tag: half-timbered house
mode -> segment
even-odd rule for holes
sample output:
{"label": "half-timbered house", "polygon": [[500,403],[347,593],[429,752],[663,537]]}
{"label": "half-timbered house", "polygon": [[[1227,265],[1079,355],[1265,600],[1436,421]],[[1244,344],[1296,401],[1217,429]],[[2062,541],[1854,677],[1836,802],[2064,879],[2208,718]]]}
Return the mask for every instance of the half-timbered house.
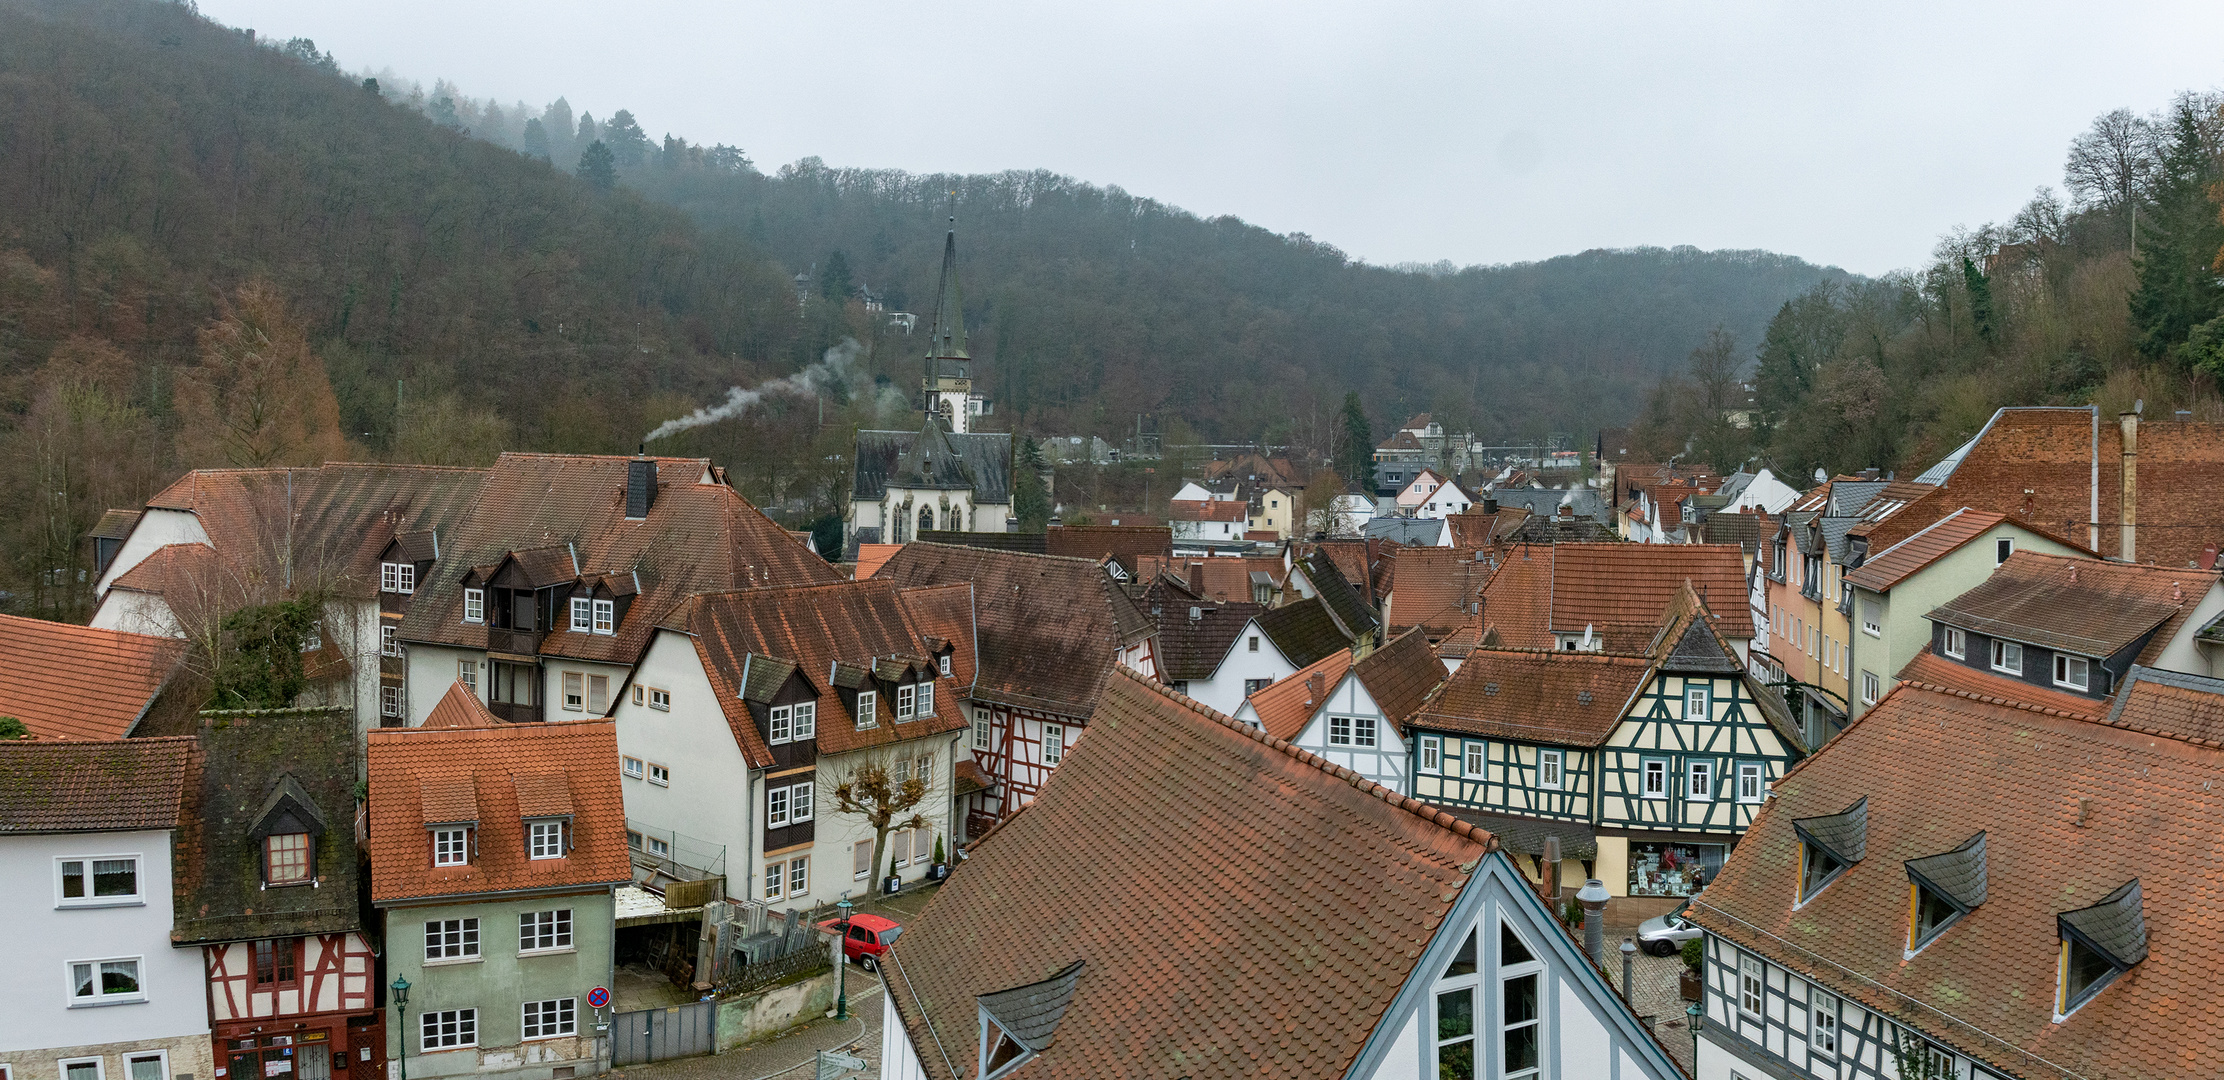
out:
{"label": "half-timbered house", "polygon": [[1143,609],[1093,560],[914,542],[889,559],[874,576],[906,589],[959,584],[972,585],[977,671],[963,695],[970,727],[965,744],[987,787],[968,796],[966,835],[975,835],[1031,800],[1070,749],[1082,739],[1113,668],[1120,667],[1158,678],[1156,626]]}
{"label": "half-timbered house", "polygon": [[1121,670],[1110,674],[1098,715],[1109,730],[1078,748],[1029,810],[997,828],[887,954],[879,1074],[888,1080],[957,1080],[1011,1076],[1137,1077],[1566,1078],[1669,1080],[1678,1068],[1497,848],[1493,835],[1174,694],[1154,682]]}
{"label": "half-timbered house", "polygon": [[1591,871],[1617,896],[1687,896],[1709,881],[1761,805],[1769,788],[1802,754],[1780,701],[1752,679],[1698,596],[1687,583],[1646,648],[1635,653],[1477,647],[1409,721],[1415,743],[1412,789],[1417,796],[1464,813],[1535,818],[1570,826],[1563,846],[1597,851]]}
{"label": "half-timbered house", "polygon": [[2214,874],[2209,859],[2161,853],[2213,851],[2217,822],[2214,795],[2202,787],[2224,762],[2215,734],[2224,714],[2224,680],[2134,667],[2106,717],[2097,718],[1906,680],[1823,750],[1782,780],[1739,849],[1688,912],[1706,932],[1704,1018],[1697,1049],[1700,1080],[1909,1077],[2155,1080],[2224,1074],[2224,1049],[2202,1036],[2220,1017],[2212,961],[2224,943],[2213,916]]}
{"label": "half-timbered house", "polygon": [[189,841],[175,883],[174,946],[198,949],[203,964],[215,1058],[227,1079],[380,1080],[387,1073],[377,956],[364,918],[356,834],[356,731],[347,709],[328,708],[215,715],[197,735],[203,757],[196,814],[184,827]]}
{"label": "half-timbered house", "polygon": [[1295,674],[1250,694],[1234,717],[1394,791],[1410,791],[1408,720],[1446,673],[1418,627],[1377,648],[1340,649]]}
{"label": "half-timbered house", "polygon": [[[623,692],[615,709],[629,837],[637,865],[675,877],[706,876],[712,868],[690,864],[696,852],[721,851],[729,892],[771,905],[809,908],[872,889],[890,875],[909,883],[929,874],[938,845],[947,859],[954,828],[952,795],[967,719],[960,697],[953,632],[933,633],[911,610],[903,593],[883,578],[864,581],[704,594],[685,601],[663,621],[639,665],[634,683],[656,694]],[[837,793],[845,781],[875,767],[897,785],[919,780],[922,796],[896,814],[891,826],[922,818],[925,824],[881,831],[863,816],[842,811]]]}

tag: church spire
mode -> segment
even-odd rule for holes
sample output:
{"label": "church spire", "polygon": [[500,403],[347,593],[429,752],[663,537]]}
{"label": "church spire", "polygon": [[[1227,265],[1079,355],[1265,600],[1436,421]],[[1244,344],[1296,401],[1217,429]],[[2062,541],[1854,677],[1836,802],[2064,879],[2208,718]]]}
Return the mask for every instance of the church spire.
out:
{"label": "church spire", "polygon": [[928,360],[949,358],[970,359],[966,348],[963,315],[956,269],[955,220],[952,214],[947,232]]}

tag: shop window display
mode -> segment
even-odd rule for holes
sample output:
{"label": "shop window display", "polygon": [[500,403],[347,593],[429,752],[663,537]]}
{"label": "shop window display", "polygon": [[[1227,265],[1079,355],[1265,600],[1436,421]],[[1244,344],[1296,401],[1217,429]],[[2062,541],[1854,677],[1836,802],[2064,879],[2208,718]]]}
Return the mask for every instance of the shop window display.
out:
{"label": "shop window display", "polygon": [[1686,897],[1698,891],[1716,876],[1727,853],[1724,845],[1643,843],[1633,842],[1630,846],[1629,896]]}

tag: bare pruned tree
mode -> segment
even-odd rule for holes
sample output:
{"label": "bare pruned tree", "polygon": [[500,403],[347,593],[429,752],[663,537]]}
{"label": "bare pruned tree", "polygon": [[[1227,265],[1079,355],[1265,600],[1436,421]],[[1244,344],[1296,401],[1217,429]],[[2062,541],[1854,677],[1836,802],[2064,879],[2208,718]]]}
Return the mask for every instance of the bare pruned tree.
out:
{"label": "bare pruned tree", "polygon": [[2154,124],[2122,107],[2095,119],[2090,129],[2072,141],[2064,168],[2064,183],[2079,207],[2115,208],[2129,205],[2143,194],[2159,162],[2159,134]]}
{"label": "bare pruned tree", "polygon": [[873,868],[885,866],[887,836],[892,831],[925,828],[929,822],[913,810],[931,793],[932,773],[915,774],[900,745],[891,751],[879,752],[841,775],[834,790],[837,811],[862,818],[874,829]]}

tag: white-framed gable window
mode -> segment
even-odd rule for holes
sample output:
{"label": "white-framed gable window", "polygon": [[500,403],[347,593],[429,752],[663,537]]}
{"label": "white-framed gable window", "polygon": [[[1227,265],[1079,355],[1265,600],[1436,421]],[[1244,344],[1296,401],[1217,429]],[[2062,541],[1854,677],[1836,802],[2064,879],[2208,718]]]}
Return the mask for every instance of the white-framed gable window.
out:
{"label": "white-framed gable window", "polygon": [[914,716],[932,716],[935,712],[934,697],[935,688],[933,682],[929,681],[916,684],[916,691],[914,707]]}
{"label": "white-framed gable window", "polygon": [[1701,802],[1711,801],[1715,798],[1714,783],[1714,763],[1710,760],[1692,760],[1687,763],[1687,800]]}
{"label": "white-framed gable window", "polygon": [[564,822],[560,821],[536,821],[528,823],[528,841],[529,857],[534,860],[561,858],[565,856],[564,833]]}
{"label": "white-framed gable window", "polygon": [[1745,804],[1758,804],[1764,800],[1766,791],[1765,770],[1762,762],[1738,762],[1736,769],[1736,801]]}
{"label": "white-framed gable window", "polygon": [[937,665],[939,674],[945,677],[953,677],[953,666],[952,657],[947,653],[937,658]]}
{"label": "white-framed gable window", "polygon": [[481,588],[465,588],[463,592],[463,620],[467,623],[480,623],[484,622],[485,604],[485,591]]}
{"label": "white-framed gable window", "polygon": [[1327,740],[1330,745],[1351,745],[1353,741],[1352,718],[1341,716],[1329,716],[1328,721],[1328,729]]}
{"label": "white-framed gable window", "polygon": [[1641,782],[1640,795],[1646,799],[1667,799],[1667,776],[1668,762],[1663,759],[1646,759],[1641,762]]}
{"label": "white-framed gable window", "polygon": [[1057,724],[1043,724],[1042,758],[1044,765],[1055,766],[1061,762],[1064,750],[1064,726]]}
{"label": "white-framed gable window", "polygon": [[1441,767],[1441,736],[1423,736],[1420,740],[1420,759],[1419,770],[1429,772],[1437,772]]}
{"label": "white-framed gable window", "polygon": [[592,611],[593,603],[589,597],[573,597],[570,603],[570,631],[580,633],[588,633],[592,631],[593,623]]}
{"label": "white-framed gable window", "polygon": [[872,690],[862,690],[857,693],[855,709],[855,727],[861,730],[877,727],[877,692]]}
{"label": "white-framed gable window", "polygon": [[56,859],[57,888],[56,907],[79,907],[141,904],[145,900],[140,892],[139,855],[86,856]]}
{"label": "white-framed gable window", "polygon": [[768,708],[768,743],[772,745],[785,744],[793,740],[793,707],[788,705],[775,705]]}
{"label": "white-framed gable window", "polygon": [[409,595],[414,592],[416,573],[415,563],[389,562],[382,562],[380,568],[380,592]]}
{"label": "white-framed gable window", "polygon": [[1378,746],[1378,720],[1374,717],[1354,717],[1352,721],[1352,744],[1357,747],[1370,748]]}
{"label": "white-framed gable window", "polygon": [[1539,750],[1538,784],[1542,789],[1558,790],[1563,786],[1564,750]]}
{"label": "white-framed gable window", "polygon": [[614,635],[615,619],[615,601],[598,599],[592,601],[592,632],[601,635]]}
{"label": "white-framed gable window", "polygon": [[796,703],[793,707],[793,740],[799,742],[815,740],[816,728],[816,710],[817,704],[814,700]]}
{"label": "white-framed gable window", "polygon": [[1966,632],[1960,628],[1948,626],[1943,629],[1943,651],[1948,658],[1960,660],[1967,658]]}
{"label": "white-framed gable window", "polygon": [[896,687],[895,708],[895,718],[899,723],[913,720],[916,706],[916,686],[907,684]]}
{"label": "white-framed gable window", "polygon": [[2054,656],[2054,669],[2053,680],[2055,685],[2080,691],[2088,690],[2090,681],[2090,664],[2087,659],[2056,652]]}
{"label": "white-framed gable window", "polygon": [[1710,719],[1709,708],[1710,688],[1705,684],[1686,683],[1684,720],[1694,722],[1705,722]]}
{"label": "white-framed gable window", "polygon": [[454,866],[468,864],[467,829],[458,827],[450,829],[437,829],[433,831],[434,866]]}

